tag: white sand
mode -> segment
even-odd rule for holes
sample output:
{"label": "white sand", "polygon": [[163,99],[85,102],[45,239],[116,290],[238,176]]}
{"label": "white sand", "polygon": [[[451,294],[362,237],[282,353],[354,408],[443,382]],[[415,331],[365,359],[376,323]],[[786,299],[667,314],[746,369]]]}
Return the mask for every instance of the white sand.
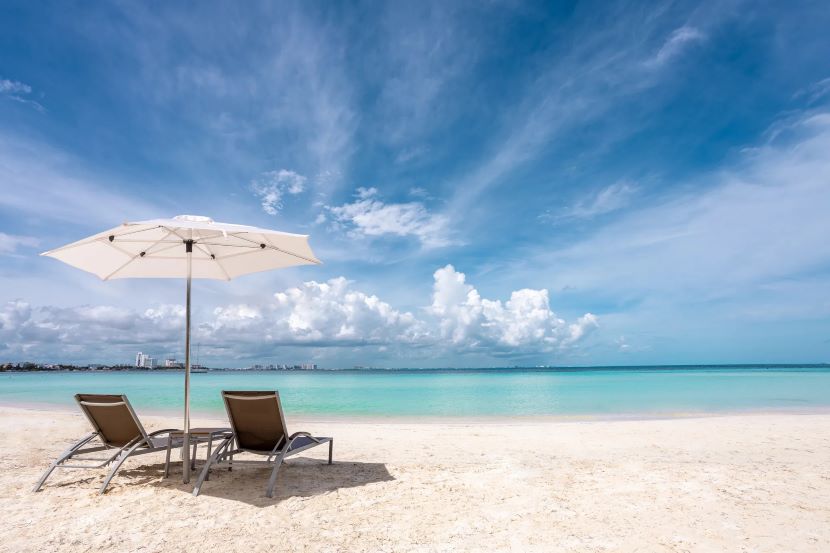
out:
{"label": "white sand", "polygon": [[[58,471],[39,494],[29,492],[44,466],[73,439],[88,431],[81,415],[0,407],[0,423],[11,430],[3,437],[3,469],[0,473],[0,551],[491,551],[830,551],[830,415],[750,415],[663,420],[570,422],[528,421],[469,423],[336,423],[288,421],[292,431],[303,429],[335,437],[335,465],[324,464],[325,448],[288,461],[282,470],[275,499],[264,498],[267,470],[251,469],[216,472],[197,499],[180,480],[180,467],[168,481],[161,478],[162,456],[152,455],[130,461],[104,496],[96,494],[105,471]],[[144,417],[149,428],[177,426],[174,418]],[[197,420],[199,426],[221,421]]]}

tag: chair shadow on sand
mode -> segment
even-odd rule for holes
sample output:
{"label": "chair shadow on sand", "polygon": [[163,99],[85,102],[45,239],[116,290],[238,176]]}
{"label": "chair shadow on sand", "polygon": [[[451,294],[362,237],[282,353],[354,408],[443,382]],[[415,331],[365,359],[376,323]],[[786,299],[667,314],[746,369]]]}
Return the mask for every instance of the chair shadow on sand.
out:
{"label": "chair shadow on sand", "polygon": [[[285,462],[281,468],[273,499],[265,498],[265,490],[271,469],[264,467],[239,467],[232,470],[222,469],[211,470],[210,479],[203,485],[200,496],[211,496],[243,502],[258,507],[266,507],[292,497],[310,497],[340,490],[395,480],[383,463],[335,461],[331,466],[317,459],[297,458]],[[171,470],[170,478],[162,479],[164,465],[160,463],[139,466],[121,470],[117,480],[118,487],[148,486],[166,489],[177,489],[188,494],[192,492],[192,484],[182,484],[180,470]]]}

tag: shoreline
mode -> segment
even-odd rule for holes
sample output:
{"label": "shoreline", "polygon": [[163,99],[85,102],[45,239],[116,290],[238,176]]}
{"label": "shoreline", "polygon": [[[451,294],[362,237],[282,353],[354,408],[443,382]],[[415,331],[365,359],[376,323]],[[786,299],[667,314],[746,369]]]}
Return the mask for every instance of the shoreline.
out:
{"label": "shoreline", "polygon": [[[719,370],[742,369],[772,370],[781,369],[830,370],[830,363],[822,362],[810,362],[808,363],[755,363],[711,364],[668,364],[628,365],[518,366],[494,367],[376,367],[321,368],[307,369],[296,368],[274,369],[250,368],[222,368],[192,369],[190,374],[229,373],[338,373],[344,372],[357,373],[388,373],[392,372],[411,373],[448,373],[527,372],[579,372],[602,371],[626,371]],[[96,372],[113,373],[123,372],[184,373],[184,367],[159,367],[150,369],[141,367],[121,366],[96,367],[63,365],[67,368],[49,368],[44,364],[36,364],[36,368],[24,369],[19,368],[7,369],[0,368],[0,374]]]}
{"label": "shoreline", "polygon": [[[777,408],[757,408],[738,410],[708,411],[675,411],[628,413],[579,413],[575,414],[521,415],[517,414],[476,416],[396,415],[359,415],[330,413],[310,414],[285,412],[287,418],[298,423],[366,424],[370,425],[387,424],[460,425],[480,424],[485,425],[500,425],[566,423],[664,421],[742,417],[830,415],[829,406],[797,409],[787,407]],[[82,414],[77,406],[47,403],[16,402],[0,401],[0,411],[30,411],[59,414]],[[181,418],[181,409],[137,409],[139,416],[170,419]],[[224,411],[203,411],[191,409],[191,420],[207,420],[211,421],[226,420]]]}

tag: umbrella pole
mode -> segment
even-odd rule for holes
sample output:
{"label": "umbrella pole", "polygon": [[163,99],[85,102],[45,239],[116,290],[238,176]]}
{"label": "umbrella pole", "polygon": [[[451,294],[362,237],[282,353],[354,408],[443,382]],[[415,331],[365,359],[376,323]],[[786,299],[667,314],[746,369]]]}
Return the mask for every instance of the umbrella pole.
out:
{"label": "umbrella pole", "polygon": [[193,240],[186,241],[187,271],[186,304],[186,329],[185,352],[185,374],[184,407],[183,449],[182,451],[183,473],[183,483],[189,483],[191,467],[190,452],[190,415],[189,411],[190,397],[190,338],[191,316],[191,292],[192,270],[192,250]]}

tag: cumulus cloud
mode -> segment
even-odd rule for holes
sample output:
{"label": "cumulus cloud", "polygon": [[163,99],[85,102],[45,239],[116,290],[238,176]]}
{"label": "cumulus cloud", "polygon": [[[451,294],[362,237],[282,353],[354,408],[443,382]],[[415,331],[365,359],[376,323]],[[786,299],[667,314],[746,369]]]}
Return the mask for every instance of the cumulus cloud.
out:
{"label": "cumulus cloud", "polygon": [[273,344],[291,344],[325,346],[403,344],[420,342],[426,335],[425,326],[410,313],[397,310],[376,296],[353,289],[353,283],[341,276],[324,282],[308,281],[299,286],[274,294],[273,300],[256,306],[246,305],[234,305],[217,308],[214,312],[215,319],[210,332],[217,336],[239,336],[253,332],[261,339]]}
{"label": "cumulus cloud", "polygon": [[431,213],[423,203],[418,201],[402,203],[386,203],[380,199],[377,188],[357,188],[355,201],[339,206],[328,206],[327,210],[331,215],[336,227],[346,230],[353,237],[377,237],[387,235],[416,238],[424,247],[431,248],[454,244],[447,218],[443,215]]}
{"label": "cumulus cloud", "polygon": [[90,357],[110,354],[124,346],[134,347],[151,344],[172,351],[181,349],[180,331],[184,329],[184,309],[179,306],[158,306],[139,314],[129,309],[105,305],[95,306],[84,305],[74,307],[34,306],[22,300],[9,301],[0,308],[0,351],[17,358],[32,356],[36,359],[49,356],[57,360],[80,353]]}
{"label": "cumulus cloud", "polygon": [[[448,265],[435,272],[432,303],[417,316],[409,311],[398,309],[376,296],[356,289],[353,282],[341,277],[322,282],[310,281],[274,294],[263,302],[225,305],[214,308],[193,330],[193,339],[226,357],[243,358],[271,355],[277,347],[286,345],[319,348],[356,348],[368,346],[398,351],[418,349],[438,353],[450,351],[464,353],[474,352],[497,356],[520,356],[558,351],[575,345],[597,326],[596,316],[588,313],[569,325],[551,310],[547,290],[522,289],[513,292],[507,301],[483,299],[462,273]],[[110,306],[87,306],[71,307],[33,306],[23,301],[13,301],[0,308],[0,350],[12,358],[25,358],[65,360],[67,355],[88,357],[103,352],[119,352],[122,359],[135,348],[153,347],[164,352],[181,351],[181,334],[184,329],[184,308],[179,305],[159,305],[137,311]]]}
{"label": "cumulus cloud", "polygon": [[596,317],[589,313],[569,325],[551,310],[547,290],[522,289],[512,292],[510,299],[504,302],[482,298],[477,290],[466,282],[465,274],[459,272],[450,264],[434,272],[433,301],[429,311],[438,318],[441,338],[465,349],[482,348],[500,350],[528,349],[536,351],[546,351],[576,343],[598,324]]}
{"label": "cumulus cloud", "polygon": [[291,170],[282,169],[275,171],[270,171],[263,173],[250,184],[256,196],[260,198],[263,211],[271,215],[275,215],[283,208],[282,199],[286,194],[295,195],[302,193],[305,189],[307,178]]}

